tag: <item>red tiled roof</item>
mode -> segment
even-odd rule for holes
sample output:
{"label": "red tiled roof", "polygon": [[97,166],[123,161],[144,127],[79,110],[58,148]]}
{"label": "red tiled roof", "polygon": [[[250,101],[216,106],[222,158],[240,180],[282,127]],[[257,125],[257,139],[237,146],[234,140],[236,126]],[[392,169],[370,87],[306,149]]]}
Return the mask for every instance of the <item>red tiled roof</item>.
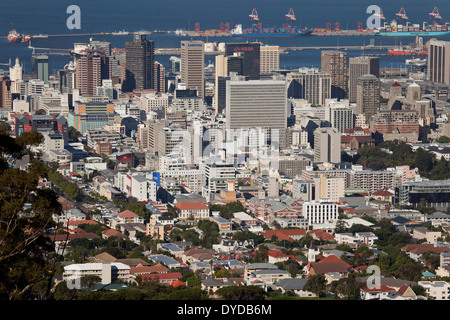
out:
{"label": "red tiled roof", "polygon": [[182,274],[179,272],[174,272],[170,273],[165,273],[149,274],[139,275],[141,276],[143,280],[177,280],[182,277]]}
{"label": "red tiled roof", "polygon": [[209,207],[205,204],[201,202],[186,202],[182,203],[178,203],[175,205],[177,209],[182,210],[202,210],[209,209]]}
{"label": "red tiled roof", "polygon": [[395,87],[400,87],[398,86],[402,87],[401,86],[397,81],[395,82],[390,86]]}
{"label": "red tiled roof", "polygon": [[70,221],[69,220],[68,225],[78,225],[76,226],[84,224],[95,225],[99,223],[93,220],[83,220],[81,221]]}
{"label": "red tiled roof", "polygon": [[118,217],[123,218],[131,218],[140,217],[137,214],[127,209],[123,211],[118,214]]}
{"label": "red tiled roof", "polygon": [[348,264],[338,257],[334,255],[330,255],[320,260],[318,263],[322,264],[323,263],[328,263],[341,262],[345,263],[346,267],[349,268],[352,266]]}
{"label": "red tiled roof", "polygon": [[278,250],[270,250],[266,253],[270,256],[276,258],[283,258],[288,257],[287,255]]}
{"label": "red tiled roof", "polygon": [[331,234],[322,230],[318,229],[316,230],[312,230],[308,231],[308,234],[313,234],[320,240],[328,240],[332,241],[335,240],[334,236]]}
{"label": "red tiled roof", "polygon": [[393,196],[394,194],[386,190],[379,190],[381,191],[376,191],[372,193],[372,195],[379,196]]}
{"label": "red tiled roof", "polygon": [[173,284],[170,284],[174,287],[183,286],[187,287],[187,284],[184,282],[180,280],[177,280],[171,283]]}
{"label": "red tiled roof", "polygon": [[395,291],[394,289],[385,285],[380,285],[380,287],[378,288],[374,288],[370,289],[366,286],[365,286],[360,289],[366,292],[388,292]]}
{"label": "red tiled roof", "polygon": [[158,264],[151,266],[142,266],[132,267],[130,268],[130,272],[131,274],[140,273],[148,273],[148,274],[156,272],[157,273],[166,273],[170,270],[168,268],[159,263]]}

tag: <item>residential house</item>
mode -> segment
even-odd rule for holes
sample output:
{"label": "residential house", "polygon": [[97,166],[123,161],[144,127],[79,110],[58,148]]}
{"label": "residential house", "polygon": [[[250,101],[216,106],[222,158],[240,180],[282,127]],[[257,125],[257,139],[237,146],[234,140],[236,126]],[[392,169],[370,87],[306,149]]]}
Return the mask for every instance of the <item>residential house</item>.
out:
{"label": "residential house", "polygon": [[262,234],[266,240],[271,240],[274,235],[279,241],[287,240],[285,241],[293,242],[297,241],[304,237],[307,233],[305,229],[283,229],[279,230],[267,230],[262,233]]}
{"label": "residential house", "polygon": [[270,250],[267,252],[268,258],[268,263],[270,263],[274,264],[279,262],[283,262],[289,260],[289,255],[287,255],[278,250]]}
{"label": "residential house", "polygon": [[146,257],[152,261],[156,263],[160,263],[170,269],[171,268],[177,268],[181,267],[181,263],[176,260],[170,257],[160,254],[153,254],[149,253],[151,254],[146,254]]}
{"label": "residential house", "polygon": [[422,254],[429,251],[440,254],[441,253],[446,252],[450,252],[450,247],[444,246],[435,246],[435,244],[412,244],[402,247],[401,249],[407,253],[409,257],[416,261],[420,260]]}
{"label": "residential house", "polygon": [[212,260],[216,257],[217,253],[215,250],[203,248],[193,248],[183,253],[181,258],[184,263],[190,263],[200,261],[208,261]]}
{"label": "residential house", "polygon": [[219,244],[213,244],[213,248],[216,252],[229,253],[233,252],[242,251],[253,250],[254,248],[254,243],[253,239],[243,240],[221,239],[221,243]]}
{"label": "residential house", "polygon": [[140,277],[145,281],[150,280],[148,281],[157,280],[160,284],[170,285],[181,278],[182,278],[182,274],[179,272],[169,272],[167,273],[159,273],[145,274],[141,274]]}
{"label": "residential house", "polygon": [[209,292],[215,293],[220,288],[233,286],[235,285],[233,282],[225,280],[215,279],[210,278],[208,279],[203,279],[201,285],[201,289],[206,291]]}
{"label": "residential house", "polygon": [[303,278],[285,278],[287,279],[282,279],[278,281],[275,285],[275,290],[276,290],[280,289],[282,293],[291,292],[295,293],[297,296],[302,297],[316,297],[316,294],[313,293],[309,291],[305,291],[304,289],[305,283],[306,285],[307,280]]}
{"label": "residential house", "polygon": [[366,286],[361,287],[360,290],[360,296],[362,300],[391,300],[391,294],[395,294],[396,290],[392,288],[385,285],[381,285],[379,286],[375,286],[374,288],[370,288]]}
{"label": "residential house", "polygon": [[279,269],[278,268],[276,269],[258,270],[251,272],[248,278],[247,279],[247,285],[250,285],[253,281],[258,280],[262,281],[266,286],[268,285],[272,285],[279,281],[279,280],[284,279],[291,278],[291,274],[288,271]]}
{"label": "residential house", "polygon": [[142,275],[157,273],[159,274],[161,273],[165,273],[169,272],[169,268],[166,267],[160,263],[157,264],[152,266],[141,266],[131,267],[130,270],[130,274],[136,277]]}

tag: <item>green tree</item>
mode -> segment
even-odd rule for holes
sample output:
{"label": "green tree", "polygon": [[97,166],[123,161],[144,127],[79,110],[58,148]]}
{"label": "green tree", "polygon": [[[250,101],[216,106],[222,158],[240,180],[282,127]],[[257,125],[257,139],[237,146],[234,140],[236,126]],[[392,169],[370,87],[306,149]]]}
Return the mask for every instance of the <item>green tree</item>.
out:
{"label": "green tree", "polygon": [[319,297],[325,290],[327,281],[323,275],[319,274],[320,275],[314,275],[309,278],[305,284],[304,289],[305,291],[309,291],[315,294]]}
{"label": "green tree", "polygon": [[266,292],[263,288],[255,286],[231,286],[219,288],[216,292],[216,294],[225,300],[244,300],[242,301],[251,300],[264,300],[266,296]]}
{"label": "green tree", "polygon": [[[38,184],[40,177],[46,177],[47,172],[44,166],[38,161],[31,158],[30,164],[27,170],[23,170],[5,165],[9,162],[13,163],[24,154],[29,153],[28,147],[39,144],[42,140],[42,135],[38,133],[31,133],[23,134],[17,138],[13,139],[0,129],[0,148],[2,152],[0,158],[0,290],[0,297],[4,299],[33,299],[48,297],[51,284],[51,279],[55,269],[55,262],[48,259],[50,254],[55,251],[51,239],[44,234],[46,230],[55,225],[51,215],[60,215],[61,207],[53,190],[39,188]],[[45,281],[47,290],[35,289],[42,286]],[[24,210],[25,203],[30,203],[30,210]],[[39,291],[38,297],[34,294]]]}

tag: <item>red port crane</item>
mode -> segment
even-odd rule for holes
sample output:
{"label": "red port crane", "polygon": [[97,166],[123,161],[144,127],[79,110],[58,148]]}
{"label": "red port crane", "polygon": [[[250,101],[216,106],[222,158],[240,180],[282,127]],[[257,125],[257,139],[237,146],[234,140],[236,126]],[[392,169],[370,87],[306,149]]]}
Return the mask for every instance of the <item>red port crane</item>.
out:
{"label": "red port crane", "polygon": [[442,19],[442,16],[441,16],[437,7],[434,7],[433,11],[430,13],[429,14],[430,17],[436,19],[434,20],[438,20]]}
{"label": "red port crane", "polygon": [[385,20],[385,17],[381,8],[380,7],[380,12],[373,15],[376,17],[380,19]]}
{"label": "red port crane", "polygon": [[288,21],[290,20],[295,21],[296,21],[296,19],[294,11],[291,7],[289,11],[285,16]]}
{"label": "red port crane", "polygon": [[406,12],[404,8],[405,7],[401,7],[400,11],[396,14],[396,17],[406,20],[408,19],[407,14],[406,16]]}
{"label": "red port crane", "polygon": [[249,16],[252,20],[257,21],[259,21],[259,17],[257,12],[255,8],[254,8],[252,12]]}

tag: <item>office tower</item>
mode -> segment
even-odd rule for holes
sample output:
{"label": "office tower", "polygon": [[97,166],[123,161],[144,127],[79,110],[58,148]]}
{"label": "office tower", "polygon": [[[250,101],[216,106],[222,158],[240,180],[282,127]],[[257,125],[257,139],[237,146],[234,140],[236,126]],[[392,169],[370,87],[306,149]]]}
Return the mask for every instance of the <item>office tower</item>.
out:
{"label": "office tower", "polygon": [[97,87],[102,86],[102,79],[111,79],[111,70],[110,61],[106,54],[104,49],[98,49],[94,47],[93,49],[88,49],[76,57],[76,88],[80,90],[80,95],[94,95]]}
{"label": "office tower", "polygon": [[180,65],[181,77],[181,82],[185,84],[189,88],[196,89],[199,97],[204,98],[204,90],[205,86],[204,81],[204,45],[203,41],[181,41],[181,61]]}
{"label": "office tower", "polygon": [[266,74],[279,69],[279,59],[280,55],[279,50],[279,46],[271,46],[265,45],[260,47],[260,74]]}
{"label": "office tower", "polygon": [[33,55],[31,59],[31,64],[32,74],[39,79],[45,82],[46,84],[49,80],[49,57],[45,55]]}
{"label": "office tower", "polygon": [[154,84],[153,80],[154,72],[154,42],[150,40],[146,40],[146,35],[136,34],[135,33],[133,41],[126,41],[126,52],[125,75],[125,82],[123,88],[124,92],[130,92],[136,89],[140,90],[145,89],[152,89]]}
{"label": "office tower", "polygon": [[239,53],[239,52],[243,54],[242,69],[241,75],[249,77],[249,80],[258,80],[260,77],[260,47],[261,47],[260,43],[225,43],[225,56],[233,56],[234,53]]}
{"label": "office tower", "polygon": [[348,57],[347,52],[335,51],[322,51],[321,56],[321,71],[328,72],[331,76],[331,98],[339,98],[341,99],[346,97],[348,90],[348,78],[347,61]]}
{"label": "office tower", "polygon": [[371,74],[379,78],[380,76],[380,58],[376,57],[361,56],[357,57],[349,58],[349,82],[348,86],[349,92],[349,97],[350,103],[356,103],[356,85],[358,78],[362,76],[367,74]]}
{"label": "office tower", "polygon": [[331,98],[331,77],[329,73],[323,72],[316,68],[301,68],[296,72],[291,72],[286,75],[288,86],[287,94],[289,98],[300,99],[305,99],[310,103],[316,105],[325,106],[326,100]]}
{"label": "office tower", "polygon": [[435,82],[450,85],[450,41],[442,41],[435,39],[431,39],[429,43],[428,56],[428,80]]}
{"label": "office tower", "polygon": [[3,77],[1,78],[0,79],[0,108],[12,108],[12,99],[11,84],[12,84],[11,80],[7,77]]}
{"label": "office tower", "polygon": [[155,60],[154,67],[154,83],[153,88],[158,92],[166,92],[165,79],[165,70],[164,66],[160,63],[156,61]]}
{"label": "office tower", "polygon": [[314,162],[323,162],[340,163],[341,159],[341,136],[337,129],[333,128],[317,128],[314,132]]}
{"label": "office tower", "polygon": [[267,138],[275,143],[275,139],[279,139],[279,147],[284,148],[286,140],[287,118],[287,107],[286,88],[285,81],[275,80],[250,80],[246,81],[241,79],[237,80],[230,79],[226,83],[226,130],[233,130],[253,128],[261,129],[270,131],[270,137]]}
{"label": "office tower", "polygon": [[380,102],[380,92],[381,82],[375,75],[367,74],[357,79],[356,109],[356,114],[364,114],[367,119],[376,114],[378,110]]}
{"label": "office tower", "polygon": [[235,53],[231,56],[217,55],[215,59],[215,84],[214,107],[217,114],[221,114],[225,109],[226,99],[226,82],[229,78],[230,73],[233,72],[238,74],[242,74],[242,69],[243,53]]}

